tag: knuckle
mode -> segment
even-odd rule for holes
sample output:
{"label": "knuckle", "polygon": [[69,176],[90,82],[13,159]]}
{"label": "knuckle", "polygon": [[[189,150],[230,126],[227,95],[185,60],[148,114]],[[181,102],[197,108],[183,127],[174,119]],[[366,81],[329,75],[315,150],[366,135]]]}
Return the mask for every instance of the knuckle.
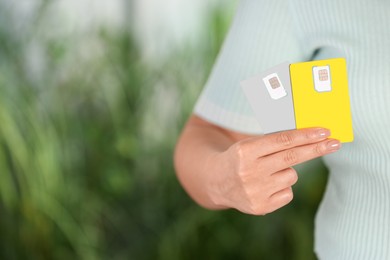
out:
{"label": "knuckle", "polygon": [[287,150],[284,154],[284,158],[283,158],[285,163],[288,163],[286,164],[290,165],[294,164],[298,162],[298,156],[296,152],[297,151],[290,149],[292,150]]}
{"label": "knuckle", "polygon": [[294,194],[292,188],[290,187],[291,188],[286,188],[283,192],[283,193],[279,199],[278,203],[276,204],[278,205],[277,208],[280,208],[285,206],[290,203],[293,199],[294,198]]}
{"label": "knuckle", "polygon": [[290,185],[294,185],[298,180],[298,175],[296,171],[294,169],[290,168],[288,172],[288,182]]}
{"label": "knuckle", "polygon": [[285,203],[287,204],[291,202],[293,200],[294,196],[292,189],[290,188],[288,192],[286,192],[285,197]]}
{"label": "knuckle", "polygon": [[261,215],[265,216],[266,215],[275,211],[282,207],[284,205],[276,205],[272,203],[270,203],[261,213]]}
{"label": "knuckle", "polygon": [[266,211],[262,205],[259,205],[251,204],[250,209],[250,213],[254,215],[265,215],[266,213]]}
{"label": "knuckle", "polygon": [[279,198],[278,201],[271,204],[267,207],[266,207],[260,212],[257,213],[260,215],[265,215],[275,211],[285,206],[291,202],[293,200],[294,196],[292,188],[291,187],[283,191],[283,196]]}
{"label": "knuckle", "polygon": [[249,211],[250,214],[255,215],[264,215],[265,213],[266,208],[266,204],[263,198],[258,196],[256,200],[254,197],[250,197],[248,201]]}
{"label": "knuckle", "polygon": [[312,131],[306,131],[304,136],[306,140],[307,139],[312,139],[316,137],[315,133]]}
{"label": "knuckle", "polygon": [[277,210],[279,208],[274,208],[268,207],[270,208],[265,209],[262,213],[261,215],[264,216]]}
{"label": "knuckle", "polygon": [[291,133],[281,132],[282,133],[278,133],[276,139],[277,143],[283,146],[289,146],[293,144],[294,139],[292,134]]}
{"label": "knuckle", "polygon": [[314,153],[318,155],[322,155],[325,151],[325,150],[322,144],[320,143],[319,143],[315,145],[314,149]]}

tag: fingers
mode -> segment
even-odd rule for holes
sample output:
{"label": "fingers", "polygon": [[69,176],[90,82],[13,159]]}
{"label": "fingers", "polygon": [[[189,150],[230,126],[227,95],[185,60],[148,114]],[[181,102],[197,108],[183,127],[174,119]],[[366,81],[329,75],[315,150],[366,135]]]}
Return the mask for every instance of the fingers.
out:
{"label": "fingers", "polygon": [[286,188],[293,186],[298,180],[298,175],[294,168],[289,167],[291,168],[284,169],[280,171],[275,173],[270,176],[272,179],[273,186],[271,190],[271,194],[270,195]]}
{"label": "fingers", "polygon": [[279,185],[275,190],[276,192],[271,195],[268,199],[267,207],[262,214],[267,214],[272,212],[286,205],[292,201],[294,196],[293,195],[292,185],[293,185],[297,182],[298,178],[296,171],[291,168],[289,168],[274,174]]}
{"label": "fingers", "polygon": [[297,182],[298,178],[297,172],[292,168],[288,168],[274,174],[268,178],[270,178],[269,184],[263,187],[264,188],[262,192],[256,192],[252,194],[250,201],[250,210],[247,212],[254,215],[263,215],[271,212],[285,205],[292,200],[292,193],[291,186]]}
{"label": "fingers", "polygon": [[293,191],[291,187],[288,187],[275,193],[270,197],[268,199],[266,203],[266,206],[262,206],[260,205],[256,207],[257,206],[252,206],[252,208],[250,211],[240,210],[240,211],[254,215],[265,215],[269,213],[273,212],[286,205],[292,201],[294,196],[293,195]]}
{"label": "fingers", "polygon": [[253,151],[256,156],[260,157],[278,152],[280,151],[289,149],[294,147],[308,144],[318,142],[325,139],[330,136],[330,130],[323,128],[307,128],[305,129],[293,130],[276,133],[263,136],[262,137],[252,138],[249,141],[253,147]]}
{"label": "fingers", "polygon": [[321,156],[334,152],[340,149],[341,144],[338,140],[332,139],[328,139],[317,143],[296,147],[273,154],[264,157],[260,159],[259,164],[263,167],[267,167],[266,171],[272,174],[281,170],[298,164]]}
{"label": "fingers", "polygon": [[229,149],[222,153],[226,157],[226,161],[230,162],[228,169],[233,169],[233,181],[229,187],[223,191],[227,199],[225,205],[229,207],[233,207],[243,212],[256,215],[263,215],[273,211],[289,203],[293,197],[291,186],[297,182],[298,178],[297,173],[290,167],[302,162],[337,151],[341,146],[339,140],[327,139],[330,135],[330,130],[323,128],[308,128],[305,129],[286,131],[259,137],[245,139],[229,147]]}
{"label": "fingers", "polygon": [[269,205],[267,209],[267,213],[273,212],[274,211],[286,205],[292,201],[293,199],[293,191],[291,187],[288,187],[284,189],[279,191],[271,196],[269,199]]}

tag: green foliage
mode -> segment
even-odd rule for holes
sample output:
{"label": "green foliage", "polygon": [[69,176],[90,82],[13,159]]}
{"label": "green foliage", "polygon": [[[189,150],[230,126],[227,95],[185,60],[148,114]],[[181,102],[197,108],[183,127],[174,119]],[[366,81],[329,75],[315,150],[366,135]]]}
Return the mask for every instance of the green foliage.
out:
{"label": "green foliage", "polygon": [[[39,14],[31,25],[37,34],[17,35],[12,27],[0,26],[0,259],[313,259],[313,216],[323,189],[325,169],[316,163],[302,170],[304,175],[296,188],[296,197],[293,203],[277,212],[264,217],[248,216],[232,210],[213,212],[200,208],[191,201],[177,182],[172,164],[172,157],[175,141],[211,68],[228,26],[230,16],[217,9],[210,14],[209,31],[199,46],[178,50],[159,66],[154,67],[142,62],[137,44],[128,29],[112,31],[102,27],[85,37],[88,47],[97,48],[93,56],[84,58],[73,53],[82,42],[69,36],[64,38],[46,38],[38,33],[42,27]],[[26,48],[38,40],[45,65],[41,76],[34,76],[26,64]],[[39,10],[45,13],[47,2]],[[7,20],[6,12],[2,11],[0,15]]]}

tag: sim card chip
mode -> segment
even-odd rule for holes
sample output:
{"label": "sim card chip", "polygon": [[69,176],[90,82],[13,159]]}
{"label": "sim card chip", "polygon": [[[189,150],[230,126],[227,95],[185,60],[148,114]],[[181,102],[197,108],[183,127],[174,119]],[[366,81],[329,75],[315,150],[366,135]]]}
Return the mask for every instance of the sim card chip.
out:
{"label": "sim card chip", "polygon": [[314,87],[317,92],[328,92],[332,90],[331,81],[330,71],[330,67],[328,65],[326,66],[314,66],[312,70],[313,74],[314,83]]}
{"label": "sim card chip", "polygon": [[322,69],[318,71],[319,75],[319,79],[320,81],[324,81],[328,80],[329,76],[328,75],[328,71],[326,69]]}
{"label": "sim card chip", "polygon": [[277,73],[272,73],[263,78],[263,81],[268,91],[268,92],[272,99],[277,100],[287,95],[287,93],[285,89],[282,84],[282,83]]}
{"label": "sim card chip", "polygon": [[276,89],[276,88],[280,87],[280,83],[278,79],[276,78],[278,77],[273,77],[269,79],[269,82],[272,88],[272,89]]}

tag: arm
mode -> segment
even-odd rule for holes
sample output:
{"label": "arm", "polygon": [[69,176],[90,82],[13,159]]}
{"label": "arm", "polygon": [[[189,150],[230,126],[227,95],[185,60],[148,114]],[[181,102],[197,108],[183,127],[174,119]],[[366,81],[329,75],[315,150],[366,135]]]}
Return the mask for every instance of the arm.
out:
{"label": "arm", "polygon": [[205,121],[198,117],[192,115],[184,128],[176,147],[174,159],[177,175],[181,183],[191,197],[201,206],[212,209],[234,208],[248,214],[263,215],[271,212],[289,203],[293,197],[291,186],[298,180],[297,173],[291,167],[297,164],[317,157],[337,151],[340,147],[340,141],[326,138],[330,135],[329,130],[321,128],[312,128],[288,131],[267,135],[252,137],[232,132]]}

